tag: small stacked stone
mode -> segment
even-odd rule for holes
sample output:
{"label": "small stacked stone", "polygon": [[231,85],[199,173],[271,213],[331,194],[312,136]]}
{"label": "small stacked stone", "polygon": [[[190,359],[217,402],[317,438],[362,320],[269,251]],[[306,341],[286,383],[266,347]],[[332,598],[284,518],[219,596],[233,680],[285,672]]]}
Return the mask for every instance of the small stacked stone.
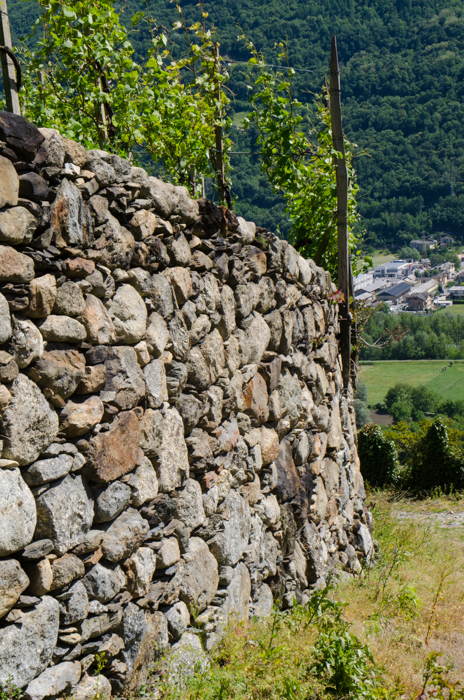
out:
{"label": "small stacked stone", "polygon": [[[206,200],[191,200],[186,189],[162,182],[124,159],[100,150],[88,151],[51,129],[37,129],[22,118],[0,111],[0,684],[11,678],[30,700],[41,700],[72,692],[80,700],[133,694],[143,684],[157,653],[197,648],[200,641],[188,631],[192,614],[206,650],[212,648],[231,614],[241,620],[270,614],[274,600],[286,607],[307,601],[313,587],[324,583],[332,569],[358,574],[363,559],[373,556],[370,524],[359,466],[351,391],[343,393],[339,358],[337,306],[331,301],[335,288],[326,272],[275,235]],[[102,653],[107,663],[98,680],[92,675]]]}

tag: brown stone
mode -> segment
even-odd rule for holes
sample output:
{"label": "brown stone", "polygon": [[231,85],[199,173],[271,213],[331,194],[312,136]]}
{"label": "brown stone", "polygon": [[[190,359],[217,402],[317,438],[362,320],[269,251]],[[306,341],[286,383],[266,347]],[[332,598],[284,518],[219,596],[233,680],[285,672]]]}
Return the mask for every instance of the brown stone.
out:
{"label": "brown stone", "polygon": [[54,276],[50,274],[32,280],[30,287],[30,298],[29,305],[24,315],[34,318],[44,318],[51,314],[55,301],[57,293],[56,280]]}
{"label": "brown stone", "polygon": [[242,252],[245,256],[245,261],[249,269],[253,272],[260,277],[266,273],[267,269],[267,256],[263,251],[256,247],[251,245],[245,247]]}
{"label": "brown stone", "polygon": [[5,365],[0,366],[0,382],[9,382],[14,381],[18,375],[19,371],[17,363],[13,359]]}
{"label": "brown stone", "polygon": [[157,221],[155,213],[144,210],[138,210],[130,221],[131,228],[136,240],[141,240],[147,238],[153,234],[155,230]]}
{"label": "brown stone", "polygon": [[260,427],[261,434],[260,445],[263,465],[265,466],[273,462],[278,457],[280,448],[278,435],[275,430],[264,427]]}
{"label": "brown stone", "polygon": [[211,270],[213,266],[213,262],[206,254],[201,251],[195,251],[192,257],[192,262],[191,260],[192,267],[196,268],[198,271]]}
{"label": "brown stone", "polygon": [[76,350],[71,348],[63,350],[48,349],[30,371],[30,377],[42,388],[49,388],[53,393],[58,395],[65,399],[69,397],[75,390],[84,375],[85,365],[85,358]]}
{"label": "brown stone", "polygon": [[266,382],[258,372],[245,386],[243,391],[243,395],[245,406],[245,410],[252,414],[259,422],[266,422],[269,416],[268,397]]}
{"label": "brown stone", "polygon": [[79,257],[72,259],[68,259],[64,261],[65,268],[66,272],[69,277],[74,277],[83,278],[93,273],[95,269],[95,264],[93,261],[84,259]]}
{"label": "brown stone", "polygon": [[87,332],[87,341],[93,344],[111,344],[115,339],[115,328],[107,310],[99,298],[89,293],[85,298],[86,304],[82,319]]}
{"label": "brown stone", "polygon": [[193,287],[191,277],[189,272],[187,269],[180,267],[174,267],[167,270],[164,274],[169,280],[173,288],[179,307],[186,303],[193,293]]}
{"label": "brown stone", "polygon": [[71,162],[79,167],[83,167],[87,161],[87,153],[85,149],[81,144],[65,138],[63,138],[63,143],[65,154],[65,162]]}
{"label": "brown stone", "polygon": [[88,466],[86,468],[86,472],[90,479],[99,483],[108,483],[133,470],[136,465],[140,431],[138,418],[134,411],[127,411],[119,414],[108,432],[100,433],[91,440]]}
{"label": "brown stone", "polygon": [[71,553],[66,553],[64,556],[54,560],[51,565],[53,576],[53,580],[51,590],[59,589],[67,585],[77,578],[82,578],[85,573],[85,568],[83,562],[75,555]]}
{"label": "brown stone", "polygon": [[47,594],[51,589],[53,582],[53,574],[50,562],[48,559],[42,559],[39,562],[25,566],[26,573],[30,581],[30,584],[27,590],[27,594],[35,596],[42,596]]}
{"label": "brown stone", "polygon": [[92,396],[80,403],[76,403],[69,401],[63,410],[61,416],[64,420],[60,428],[66,433],[67,437],[78,437],[83,435],[100,422],[103,416],[104,410],[104,404],[98,396]]}
{"label": "brown stone", "polygon": [[9,246],[0,246],[0,281],[24,283],[31,282],[34,277],[34,263],[32,259]]}
{"label": "brown stone", "polygon": [[15,604],[19,598],[22,592],[26,589],[29,584],[29,579],[17,561],[13,559],[0,561],[0,618],[4,616]]}
{"label": "brown stone", "polygon": [[76,392],[78,394],[92,394],[102,390],[106,382],[106,368],[103,364],[101,365],[89,366],[85,367],[85,374],[77,387]]}

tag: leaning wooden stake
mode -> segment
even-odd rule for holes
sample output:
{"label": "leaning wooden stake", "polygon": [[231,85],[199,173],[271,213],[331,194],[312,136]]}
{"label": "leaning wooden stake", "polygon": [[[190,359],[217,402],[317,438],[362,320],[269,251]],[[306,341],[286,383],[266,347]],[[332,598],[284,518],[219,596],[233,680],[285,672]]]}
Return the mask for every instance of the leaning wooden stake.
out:
{"label": "leaning wooden stake", "polygon": [[[224,145],[223,140],[223,129],[222,125],[215,125],[215,132],[216,158],[215,160],[218,192],[218,200],[219,204],[224,204],[226,196],[225,179],[225,173],[223,153],[223,149]],[[220,71],[220,61],[219,46],[216,46],[216,52],[217,70]],[[221,105],[221,86],[218,82],[218,104]],[[218,118],[222,119],[222,113],[220,113]]]}
{"label": "leaning wooden stake", "polygon": [[[19,102],[17,81],[15,68],[12,60],[3,50],[1,53],[1,60],[4,86],[6,105],[7,111],[21,115]],[[0,30],[0,42],[3,47],[12,51],[12,45],[10,28],[8,14],[7,4],[6,0],[0,0],[1,13]]]}
{"label": "leaning wooden stake", "polygon": [[348,244],[348,229],[347,225],[348,207],[348,175],[346,163],[341,112],[341,99],[340,76],[336,37],[332,36],[332,43],[330,73],[330,105],[333,145],[334,149],[340,154],[335,160],[337,192],[338,259],[338,287],[343,293],[344,298],[340,305],[340,345],[343,369],[343,379],[344,389],[348,388],[350,377],[351,351],[351,318],[349,306],[349,278],[350,274]]}

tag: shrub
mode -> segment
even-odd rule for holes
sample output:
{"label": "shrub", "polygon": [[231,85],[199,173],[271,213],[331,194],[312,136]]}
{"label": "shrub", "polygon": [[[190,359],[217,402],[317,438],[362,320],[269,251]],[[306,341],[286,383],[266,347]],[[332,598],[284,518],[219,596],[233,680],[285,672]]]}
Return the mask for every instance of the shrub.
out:
{"label": "shrub", "polygon": [[367,386],[363,383],[359,381],[358,381],[355,393],[355,398],[358,399],[366,404],[367,404],[368,398],[368,391]]}
{"label": "shrub", "polygon": [[356,421],[356,425],[358,429],[370,422],[370,412],[366,405],[363,401],[358,398],[354,398],[354,406]]}
{"label": "shrub", "polygon": [[428,428],[416,445],[416,449],[411,456],[412,467],[410,475],[411,487],[420,490],[428,490],[440,488],[448,492],[451,487],[458,488],[464,487],[464,474],[463,461],[450,444],[447,427],[441,418],[437,418]]}
{"label": "shrub", "polygon": [[358,434],[358,450],[361,467],[361,473],[371,486],[380,487],[394,482],[396,478],[398,470],[398,461],[396,449],[393,441],[385,436],[378,425],[371,423],[361,428]]}

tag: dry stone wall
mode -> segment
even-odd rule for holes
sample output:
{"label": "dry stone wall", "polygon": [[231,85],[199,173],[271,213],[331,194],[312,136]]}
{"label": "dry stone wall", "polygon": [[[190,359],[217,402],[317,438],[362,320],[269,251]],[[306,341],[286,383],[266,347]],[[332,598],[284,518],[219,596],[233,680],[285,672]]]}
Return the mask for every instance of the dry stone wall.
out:
{"label": "dry stone wall", "polygon": [[[72,691],[78,700],[94,698],[96,654],[105,654],[106,665],[97,690],[102,696],[131,694],[143,683],[155,655],[164,649],[211,648],[231,614],[242,620],[270,613],[274,599],[287,606],[307,600],[311,588],[324,582],[333,567],[358,573],[362,558],[371,556],[372,545],[356,448],[353,410],[350,398],[343,395],[337,341],[337,306],[331,301],[335,289],[327,273],[276,236],[207,201],[192,201],[184,188],[163,183],[127,161],[103,151],[87,151],[50,129],[39,130],[21,118],[0,112],[0,400],[1,422],[0,495],[0,684],[12,679],[33,700],[55,697]],[[202,639],[189,630],[193,614]]]}

